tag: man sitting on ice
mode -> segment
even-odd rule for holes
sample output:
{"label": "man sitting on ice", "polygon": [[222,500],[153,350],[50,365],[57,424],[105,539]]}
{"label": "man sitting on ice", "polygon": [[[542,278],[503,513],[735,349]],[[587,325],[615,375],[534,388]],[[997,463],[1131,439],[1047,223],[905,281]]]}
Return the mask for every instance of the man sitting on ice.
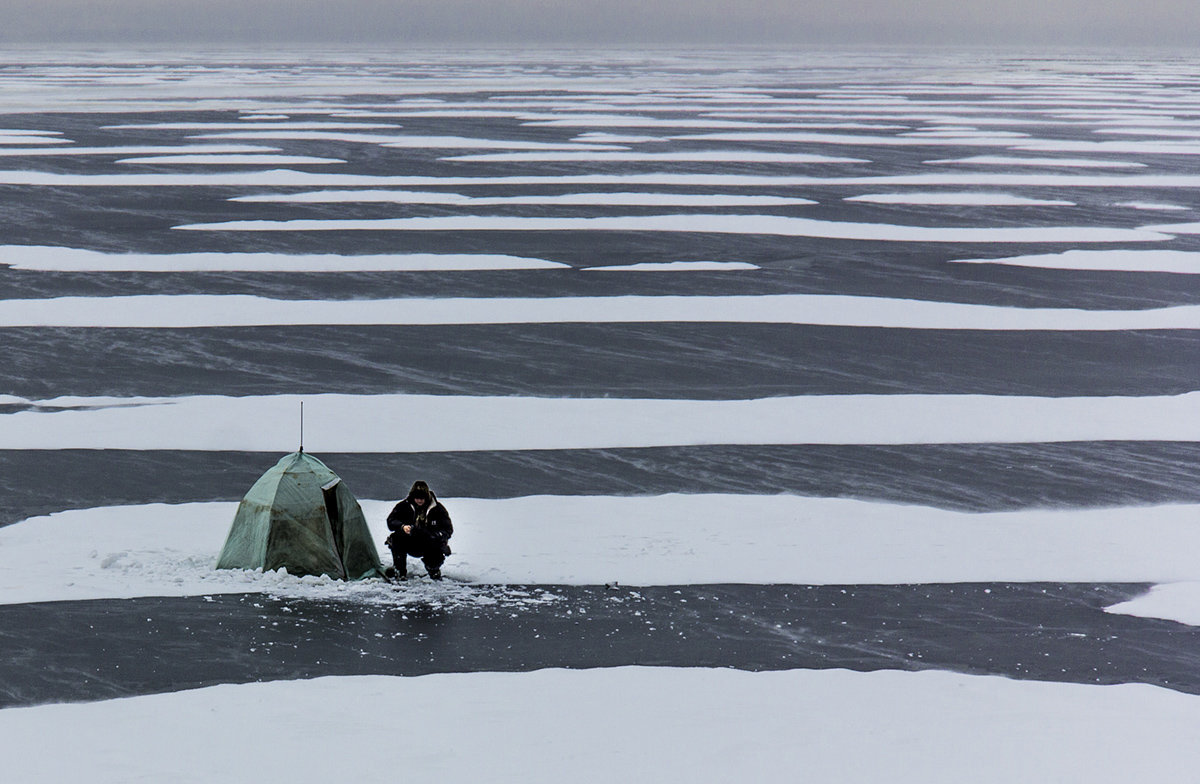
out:
{"label": "man sitting on ice", "polygon": [[418,480],[413,484],[408,496],[394,507],[387,519],[387,525],[391,532],[385,543],[391,550],[394,566],[385,571],[388,578],[407,579],[407,555],[422,559],[430,578],[440,581],[442,564],[451,551],[447,542],[454,531],[449,514],[424,481]]}

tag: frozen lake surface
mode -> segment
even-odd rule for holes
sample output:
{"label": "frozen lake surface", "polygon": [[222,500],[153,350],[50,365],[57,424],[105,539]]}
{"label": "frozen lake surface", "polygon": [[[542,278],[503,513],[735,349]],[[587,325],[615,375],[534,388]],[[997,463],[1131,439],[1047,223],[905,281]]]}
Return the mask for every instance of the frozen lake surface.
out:
{"label": "frozen lake surface", "polygon": [[[297,707],[329,688],[346,700],[425,699],[435,686],[469,707],[473,743],[499,749],[517,704],[556,715],[585,706],[578,733],[675,701],[681,715],[705,710],[671,684],[736,696],[800,732],[771,689],[850,733],[854,717],[930,700],[948,712],[913,714],[913,736],[843,744],[811,764],[836,772],[836,758],[883,759],[911,780],[942,781],[898,749],[940,754],[960,712],[986,737],[1030,750],[1046,767],[990,767],[991,781],[1050,779],[1050,771],[1125,770],[1086,740],[1101,731],[1176,777],[1191,750],[1152,716],[1196,714],[1200,499],[1200,62],[1186,56],[818,53],[353,53],[192,54],[0,52],[0,654],[0,723],[13,727],[141,728],[160,703],[237,716],[271,693]],[[235,503],[263,471],[297,446],[299,400],[308,400],[305,446],[346,480],[382,540],[383,514],[417,477],[428,480],[460,525],[444,584],[342,586],[274,574],[211,574]],[[790,755],[762,750],[762,721],[729,726],[728,770],[796,774]],[[52,772],[22,758],[29,782],[99,770],[97,781],[122,781],[123,768],[104,768],[102,743]],[[674,730],[657,725],[658,771],[706,770]],[[581,702],[489,704],[489,697],[549,683]],[[1051,714],[1054,745],[1024,731]],[[979,771],[969,754],[943,771]],[[629,689],[625,703],[604,698],[604,689]],[[566,723],[553,742],[577,742]]]}

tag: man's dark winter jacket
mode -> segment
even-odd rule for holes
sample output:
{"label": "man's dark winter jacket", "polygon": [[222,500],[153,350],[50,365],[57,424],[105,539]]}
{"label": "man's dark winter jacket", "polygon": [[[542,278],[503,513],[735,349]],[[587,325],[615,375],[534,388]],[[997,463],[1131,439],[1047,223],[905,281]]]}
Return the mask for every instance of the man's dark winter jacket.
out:
{"label": "man's dark winter jacket", "polygon": [[409,497],[395,505],[387,519],[388,528],[394,533],[403,536],[401,532],[404,525],[413,525],[413,530],[411,536],[416,539],[422,539],[442,545],[444,550],[448,550],[446,544],[453,532],[450,516],[444,507],[431,492],[425,505],[429,508],[419,510]]}

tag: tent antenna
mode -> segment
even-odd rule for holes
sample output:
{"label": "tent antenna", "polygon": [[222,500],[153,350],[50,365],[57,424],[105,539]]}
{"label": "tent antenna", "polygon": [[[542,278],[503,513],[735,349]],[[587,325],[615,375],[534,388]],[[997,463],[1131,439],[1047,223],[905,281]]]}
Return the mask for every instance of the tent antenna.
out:
{"label": "tent antenna", "polygon": [[303,429],[304,425],[303,414],[303,402],[301,399],[300,404],[300,440],[299,453],[303,454]]}

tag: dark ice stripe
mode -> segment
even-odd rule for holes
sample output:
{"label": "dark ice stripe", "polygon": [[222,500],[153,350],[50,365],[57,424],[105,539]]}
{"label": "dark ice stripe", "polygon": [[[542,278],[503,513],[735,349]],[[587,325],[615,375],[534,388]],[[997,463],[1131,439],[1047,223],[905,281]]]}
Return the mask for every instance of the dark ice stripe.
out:
{"label": "dark ice stripe", "polygon": [[[1158,503],[1200,503],[1200,444],[1192,442],[1083,442],[1054,444],[701,446],[596,450],[550,450],[392,454],[319,454],[360,498],[391,499],[402,495],[415,478],[426,478],[443,497],[505,498],[541,494],[586,495],[654,495],[668,493],[794,494],[824,497],[845,497],[973,511],[995,511],[1051,506],[1094,507]],[[0,525],[63,509],[157,502],[236,501],[280,454],[235,452],[82,450],[0,450]]]}
{"label": "dark ice stripe", "polygon": [[[397,607],[269,598],[259,595],[85,601],[0,606],[0,707],[113,698],[232,683],[338,675],[384,674],[409,676],[443,672],[526,671],[549,667],[586,668],[631,665],[734,668],[753,671],[842,668],[857,670],[944,670],[1036,680],[1093,684],[1148,683],[1192,694],[1200,693],[1200,629],[1171,622],[1103,613],[1102,607],[1136,596],[1148,586],[1137,584],[940,584],[899,586],[693,585],[640,588],[431,585],[422,581],[397,588]],[[530,595],[553,599],[534,608],[521,603]],[[494,606],[470,603],[470,596],[495,598]]]}
{"label": "dark ice stripe", "polygon": [[920,330],[763,324],[550,324],[415,326],[289,326],[197,329],[0,328],[0,391],[36,400],[63,395],[126,396],[319,394],[323,392],[707,399],[736,399],[803,394],[973,394],[1046,396],[1167,395],[1196,390],[1200,384],[1200,331],[1170,330],[1136,332],[1003,332],[960,330]]}

